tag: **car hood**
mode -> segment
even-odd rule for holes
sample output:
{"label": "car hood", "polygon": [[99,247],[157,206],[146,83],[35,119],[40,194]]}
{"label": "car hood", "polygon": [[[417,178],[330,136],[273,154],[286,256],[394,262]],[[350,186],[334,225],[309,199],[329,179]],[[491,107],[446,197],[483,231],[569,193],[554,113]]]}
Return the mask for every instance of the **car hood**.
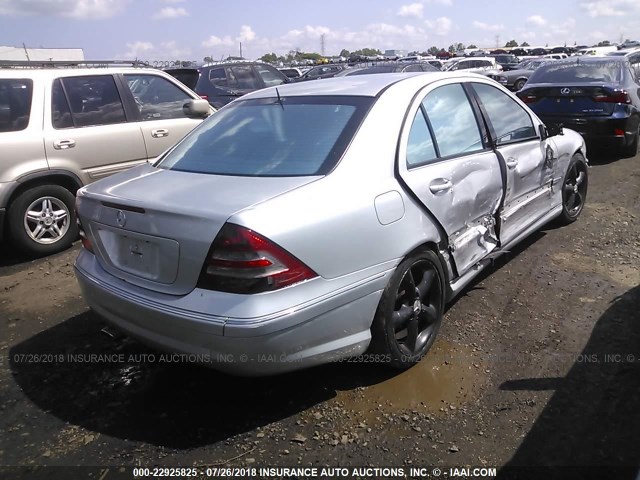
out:
{"label": "car hood", "polygon": [[[160,292],[180,295],[188,293],[195,287],[209,249],[218,232],[229,218],[239,212],[313,181],[320,177],[249,177],[213,175],[166,170],[147,165],[143,165],[92,184],[79,190],[77,208],[84,228],[94,244],[98,260],[107,271],[131,283]],[[162,260],[158,265],[143,265],[138,269],[124,258],[131,247],[122,243],[135,241],[137,245],[150,245],[151,254]]]}

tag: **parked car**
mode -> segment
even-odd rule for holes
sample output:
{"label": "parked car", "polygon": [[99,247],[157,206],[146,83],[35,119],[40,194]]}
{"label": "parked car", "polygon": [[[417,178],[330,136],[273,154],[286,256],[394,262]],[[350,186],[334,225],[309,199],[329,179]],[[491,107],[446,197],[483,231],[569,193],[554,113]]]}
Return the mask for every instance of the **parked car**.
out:
{"label": "parked car", "polygon": [[628,49],[632,48],[636,48],[640,47],[640,41],[638,41],[626,40],[626,41],[622,43],[617,46],[618,50]]}
{"label": "parked car", "polygon": [[171,351],[193,354],[198,361],[228,372],[249,375],[273,374],[351,357],[369,351],[371,361],[406,369],[420,360],[433,344],[443,317],[444,306],[499,255],[554,218],[565,223],[578,219],[586,198],[588,173],[583,139],[574,132],[544,125],[517,97],[484,76],[463,73],[427,73],[371,75],[286,85],[254,92],[225,107],[157,161],[86,187],[78,192],[77,207],[83,232],[83,246],[74,267],[87,303],[108,322],[149,344]]}
{"label": "parked car", "polygon": [[532,74],[523,89],[518,92],[518,96],[544,121],[560,123],[581,133],[587,141],[593,144],[605,145],[618,148],[624,156],[633,156],[637,153],[640,131],[640,80],[628,61],[623,57],[612,57],[582,57],[555,62],[541,66]]}
{"label": "parked car", "polygon": [[[208,100],[212,106],[218,109],[235,99],[253,91],[270,86],[278,86],[290,81],[286,76],[270,65],[260,62],[252,62],[234,61],[226,63],[215,64],[193,69],[198,72],[197,82],[194,89],[201,98]],[[180,80],[184,74],[185,69],[170,69],[168,73],[178,72]]]}
{"label": "parked car", "polygon": [[501,70],[502,68],[495,60],[493,57],[470,57],[468,58],[462,58],[455,60],[453,60],[444,67],[445,71],[452,71],[465,70],[472,73],[481,73],[486,70]]}
{"label": "parked car", "polygon": [[77,62],[69,69],[64,62],[2,62],[7,68],[0,69],[0,240],[7,236],[17,248],[30,255],[46,255],[65,249],[76,239],[78,233],[74,208],[74,197],[77,189],[95,180],[153,159],[172,146],[214,110],[194,93],[171,76],[157,69],[124,67],[111,65],[107,68],[77,68]]}
{"label": "parked car", "polygon": [[281,67],[283,68],[278,68],[279,71],[284,74],[287,78],[292,79],[298,78],[298,77],[302,76],[303,73],[302,73],[301,69],[294,67]]}
{"label": "parked car", "polygon": [[512,54],[498,54],[493,56],[495,59],[496,63],[500,65],[504,71],[512,70],[515,69],[519,62],[518,58]]}
{"label": "parked car", "polygon": [[626,58],[629,62],[633,71],[636,73],[636,77],[640,78],[640,47],[636,48],[632,48],[624,50],[619,50],[615,52],[611,52],[607,54],[607,56],[620,57]]}
{"label": "parked car", "polygon": [[344,64],[332,64],[328,65],[323,65],[312,68],[299,77],[293,80],[297,82],[302,82],[310,80],[315,80],[327,78],[330,78],[347,68]]}
{"label": "parked car", "polygon": [[492,78],[513,91],[517,91],[523,88],[531,74],[540,66],[554,61],[553,59],[545,58],[536,58],[519,63],[517,69],[503,72],[490,70],[484,73],[491,78]]}
{"label": "parked car", "polygon": [[396,62],[386,62],[364,67],[346,69],[336,75],[336,77],[372,74],[406,72],[436,72],[440,70],[426,62],[404,62],[400,63]]}

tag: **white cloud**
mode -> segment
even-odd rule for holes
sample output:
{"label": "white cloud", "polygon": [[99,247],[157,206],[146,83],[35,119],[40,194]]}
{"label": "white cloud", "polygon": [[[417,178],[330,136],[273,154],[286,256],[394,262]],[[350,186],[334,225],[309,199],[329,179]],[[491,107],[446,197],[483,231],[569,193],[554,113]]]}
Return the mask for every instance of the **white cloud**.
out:
{"label": "white cloud", "polygon": [[207,47],[230,46],[235,45],[234,40],[229,36],[222,37],[218,37],[212,34],[208,39],[202,42],[202,46]]}
{"label": "white cloud", "polygon": [[637,0],[595,0],[581,3],[582,8],[586,10],[588,15],[595,18],[598,17],[607,17],[628,16],[636,12],[640,12],[640,2]]}
{"label": "white cloud", "polygon": [[28,1],[22,0],[0,0],[0,15],[28,15],[61,16],[70,17],[80,19],[102,19],[112,17],[124,9],[129,0],[32,0]]}
{"label": "white cloud", "polygon": [[489,24],[482,22],[478,21],[474,21],[472,24],[475,28],[486,31],[500,31],[505,29],[504,25],[500,24]]}
{"label": "white cloud", "polygon": [[424,0],[427,4],[431,3],[446,6],[450,6],[453,4],[452,0]]}
{"label": "white cloud", "polygon": [[181,7],[177,8],[171,7],[164,7],[157,13],[152,17],[155,19],[169,19],[189,16],[187,10]]}
{"label": "white cloud", "polygon": [[413,4],[402,5],[398,11],[396,15],[403,17],[411,17],[422,18],[423,15],[424,5],[420,3],[411,3]]}
{"label": "white cloud", "polygon": [[181,47],[174,41],[168,41],[155,45],[151,42],[145,41],[138,41],[126,44],[128,49],[125,53],[116,55],[118,58],[131,59],[138,59],[150,61],[167,60],[175,61],[176,60],[194,60],[190,57],[192,53],[189,48]]}
{"label": "white cloud", "polygon": [[448,34],[451,30],[452,26],[452,21],[447,17],[439,17],[434,21],[426,20],[425,23],[436,35],[440,36],[444,36]]}
{"label": "white cloud", "polygon": [[526,22],[534,25],[539,27],[544,26],[548,23],[547,22],[542,16],[538,15],[531,15],[533,16],[529,16],[526,20]]}
{"label": "white cloud", "polygon": [[242,25],[239,36],[238,35],[237,40],[240,42],[249,42],[255,39],[256,38],[256,34],[255,33],[250,26],[246,25]]}

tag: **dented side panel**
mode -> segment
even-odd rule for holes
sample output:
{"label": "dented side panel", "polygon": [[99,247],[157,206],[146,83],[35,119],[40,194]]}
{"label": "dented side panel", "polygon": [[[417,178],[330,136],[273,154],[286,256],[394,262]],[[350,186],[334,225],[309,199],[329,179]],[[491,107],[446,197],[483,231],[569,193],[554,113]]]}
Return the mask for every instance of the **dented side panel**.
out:
{"label": "dented side panel", "polygon": [[448,236],[450,250],[456,265],[457,273],[461,275],[497,247],[498,241],[495,230],[494,216],[499,206],[503,191],[501,173],[497,157],[492,150],[474,154],[442,161],[409,170],[402,168],[400,172],[401,177],[413,193],[438,221]]}
{"label": "dented side panel", "polygon": [[497,147],[506,161],[507,181],[504,204],[500,214],[501,229],[500,234],[502,244],[507,244],[523,230],[537,221],[551,209],[553,200],[551,190],[558,162],[558,149],[552,140],[534,139],[530,141]]}

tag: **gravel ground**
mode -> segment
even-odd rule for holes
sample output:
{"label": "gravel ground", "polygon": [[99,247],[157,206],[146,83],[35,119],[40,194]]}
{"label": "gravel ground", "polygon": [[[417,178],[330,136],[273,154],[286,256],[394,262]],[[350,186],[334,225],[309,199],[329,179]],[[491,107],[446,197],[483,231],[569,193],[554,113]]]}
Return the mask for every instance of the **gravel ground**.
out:
{"label": "gravel ground", "polygon": [[[109,335],[82,299],[71,267],[79,247],[45,259],[27,261],[2,244],[0,258],[0,466],[165,466],[402,466],[408,475],[410,466],[497,466],[500,478],[569,478],[578,471],[560,466],[602,467],[599,478],[636,478],[639,461],[640,414],[636,410],[640,392],[640,156],[615,161],[597,158],[591,170],[587,205],[579,221],[564,228],[547,227],[504,256],[448,308],[439,337],[429,355],[418,365],[403,374],[368,364],[340,363],[271,378],[251,379],[230,377],[201,367],[179,363],[126,337]],[[33,478],[40,470],[5,468],[0,476]],[[45,478],[73,478],[68,471],[47,470]],[[118,470],[99,475],[84,472],[102,480],[116,478]],[[606,475],[613,466],[637,467]]]}

